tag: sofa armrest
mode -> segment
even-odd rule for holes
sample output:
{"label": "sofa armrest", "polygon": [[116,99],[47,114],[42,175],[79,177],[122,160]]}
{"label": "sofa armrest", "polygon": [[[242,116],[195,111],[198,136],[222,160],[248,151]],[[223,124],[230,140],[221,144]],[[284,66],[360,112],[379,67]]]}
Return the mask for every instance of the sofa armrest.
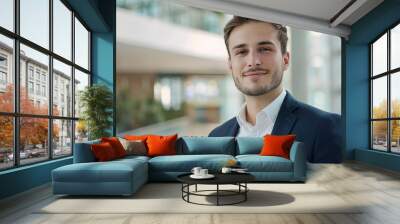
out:
{"label": "sofa armrest", "polygon": [[91,145],[94,144],[100,143],[100,141],[98,140],[93,140],[95,141],[91,141],[79,143],[75,143],[74,148],[73,159],[73,163],[78,163],[95,162],[96,160],[91,150]]}
{"label": "sofa armrest", "polygon": [[293,177],[295,181],[305,181],[306,179],[307,165],[306,157],[306,153],[304,149],[304,144],[301,142],[296,141],[292,144],[290,152],[290,159],[293,163]]}

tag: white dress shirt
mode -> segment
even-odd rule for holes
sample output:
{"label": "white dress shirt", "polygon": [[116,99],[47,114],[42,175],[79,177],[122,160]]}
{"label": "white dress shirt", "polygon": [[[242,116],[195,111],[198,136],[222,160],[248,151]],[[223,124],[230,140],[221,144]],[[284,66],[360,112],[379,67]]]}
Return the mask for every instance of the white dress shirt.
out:
{"label": "white dress shirt", "polygon": [[247,121],[246,116],[246,104],[244,104],[236,117],[238,123],[240,128],[237,137],[261,137],[267,134],[271,134],[280,109],[286,95],[286,90],[283,90],[279,96],[275,99],[268,105],[261,110],[261,111],[257,113],[256,118],[256,122],[254,126]]}

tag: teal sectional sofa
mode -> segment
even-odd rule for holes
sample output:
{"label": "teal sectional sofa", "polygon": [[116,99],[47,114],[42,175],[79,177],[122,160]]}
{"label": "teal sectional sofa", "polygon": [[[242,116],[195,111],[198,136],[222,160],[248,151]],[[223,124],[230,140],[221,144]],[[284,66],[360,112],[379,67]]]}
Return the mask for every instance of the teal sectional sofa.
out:
{"label": "teal sectional sofa", "polygon": [[175,181],[178,175],[189,172],[194,167],[198,166],[209,169],[210,172],[219,172],[228,160],[235,159],[241,168],[245,168],[256,177],[256,181],[263,182],[306,182],[306,156],[301,142],[293,142],[290,153],[290,159],[272,156],[262,156],[258,155],[263,145],[263,138],[259,137],[181,137],[176,142],[177,155],[152,157],[142,156],[128,156],[121,159],[104,162],[96,162],[89,145],[100,142],[96,141],[75,144],[74,163],[52,170],[52,185],[54,194],[83,195],[132,195],[143,185],[148,182]]}

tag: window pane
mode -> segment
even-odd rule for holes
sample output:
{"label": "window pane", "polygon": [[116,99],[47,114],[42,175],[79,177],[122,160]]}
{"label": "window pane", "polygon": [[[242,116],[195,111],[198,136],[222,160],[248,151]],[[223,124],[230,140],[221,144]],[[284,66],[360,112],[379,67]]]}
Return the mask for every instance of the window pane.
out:
{"label": "window pane", "polygon": [[89,69],[89,40],[89,33],[86,29],[76,17],[75,20],[75,63],[81,66],[86,69]]}
{"label": "window pane", "polygon": [[48,56],[37,51],[22,44],[21,43],[20,76],[21,87],[20,90],[20,109],[22,113],[29,114],[33,114],[48,115],[48,106],[49,102],[48,91]]}
{"label": "window pane", "polygon": [[373,94],[372,92],[373,98],[373,114],[372,118],[387,118],[387,77],[385,76],[380,78],[373,80]]}
{"label": "window pane", "polygon": [[86,123],[82,120],[79,120],[75,122],[75,143],[79,142],[83,142],[88,140],[88,131]]}
{"label": "window pane", "polygon": [[391,30],[391,69],[394,69],[400,67],[400,24]]}
{"label": "window pane", "polygon": [[387,71],[387,33],[380,38],[373,44],[373,60],[372,64],[373,68],[373,75],[376,75]]}
{"label": "window pane", "polygon": [[54,8],[53,15],[54,19],[53,24],[53,39],[54,37],[53,43],[54,43],[53,47],[53,51],[58,54],[70,60],[71,60],[71,52],[72,46],[71,42],[72,34],[72,23],[71,25],[72,12],[59,0],[53,0],[53,10]]}
{"label": "window pane", "polygon": [[372,131],[373,149],[375,149],[385,151],[387,151],[387,121],[373,121],[372,124]]}
{"label": "window pane", "polygon": [[54,120],[53,123],[53,157],[59,157],[72,154],[72,121],[70,120]]}
{"label": "window pane", "polygon": [[72,83],[71,66],[65,64],[55,59],[53,61],[53,115],[67,117],[72,117]]}
{"label": "window pane", "polygon": [[400,153],[400,120],[394,120],[392,121],[391,122],[391,142],[392,140],[391,147],[391,151],[393,152]]}
{"label": "window pane", "polygon": [[30,40],[43,47],[48,49],[49,41],[49,0],[34,0],[36,1],[28,0],[20,0],[20,31],[22,36]]}
{"label": "window pane", "polygon": [[75,69],[75,117],[80,117],[81,111],[81,107],[79,106],[80,102],[80,96],[81,92],[85,89],[85,87],[89,85],[89,75],[80,71],[81,70]]}
{"label": "window pane", "polygon": [[5,112],[14,112],[14,89],[13,58],[13,40],[2,35],[0,35],[0,111]]}
{"label": "window pane", "polygon": [[25,164],[37,162],[43,160],[49,159],[48,150],[48,119],[38,118],[33,118],[21,117],[20,120],[20,164]]}
{"label": "window pane", "polygon": [[11,31],[14,31],[13,24],[14,11],[13,6],[13,0],[1,0],[0,3],[0,26],[7,29]]}
{"label": "window pane", "polygon": [[7,168],[12,167],[14,163],[13,148],[13,118],[9,116],[0,116],[0,166],[0,170],[3,169]]}
{"label": "window pane", "polygon": [[400,84],[400,72],[398,72],[396,73],[391,75],[391,116],[400,118],[400,88],[399,90]]}

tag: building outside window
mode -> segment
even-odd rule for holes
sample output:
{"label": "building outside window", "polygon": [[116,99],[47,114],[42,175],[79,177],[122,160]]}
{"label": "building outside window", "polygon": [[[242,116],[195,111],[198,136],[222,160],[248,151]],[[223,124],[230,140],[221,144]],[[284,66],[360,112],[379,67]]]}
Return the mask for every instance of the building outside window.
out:
{"label": "building outside window", "polygon": [[[79,101],[78,94],[70,89],[64,89],[62,93],[72,102],[66,102],[58,108],[54,103],[52,114],[50,108],[50,97],[57,100],[60,88],[56,79],[60,79],[71,86],[74,82],[79,84],[79,80],[73,80],[73,71],[78,72],[89,79],[91,72],[89,68],[90,32],[87,27],[62,0],[51,0],[51,5],[49,0],[38,0],[36,1],[19,1],[18,13],[11,12],[18,22],[16,31],[4,32],[0,28],[0,82],[12,87],[0,91],[0,121],[2,125],[0,133],[0,170],[8,169],[25,165],[41,162],[52,159],[72,155],[75,136],[79,136],[84,141],[86,137],[85,127],[75,131],[79,116],[75,115],[72,110],[61,111],[61,106],[65,107]],[[19,98],[14,98],[15,83],[13,78],[16,62],[13,61],[14,53],[18,55],[20,68],[17,77],[20,81],[19,92]],[[47,94],[51,78],[54,83],[54,88]],[[54,54],[62,57],[63,62],[57,63]],[[3,5],[11,4],[9,9],[13,9],[13,1],[6,1]],[[18,135],[14,134],[14,125],[18,125]],[[20,108],[19,112],[14,111],[14,104]],[[70,55],[75,52],[75,64]],[[32,138],[31,132],[39,133]],[[17,43],[20,50],[15,52]],[[53,25],[52,29],[49,28],[49,23]],[[50,45],[51,40],[53,44],[53,50]],[[63,119],[58,118],[62,113]],[[75,31],[73,31],[73,24],[75,24]],[[75,49],[71,46],[75,42]],[[44,13],[37,14],[38,10]],[[83,49],[77,52],[79,47]],[[15,141],[19,145],[14,145]],[[53,64],[48,62],[52,60]],[[53,71],[52,75],[49,71]]]}

